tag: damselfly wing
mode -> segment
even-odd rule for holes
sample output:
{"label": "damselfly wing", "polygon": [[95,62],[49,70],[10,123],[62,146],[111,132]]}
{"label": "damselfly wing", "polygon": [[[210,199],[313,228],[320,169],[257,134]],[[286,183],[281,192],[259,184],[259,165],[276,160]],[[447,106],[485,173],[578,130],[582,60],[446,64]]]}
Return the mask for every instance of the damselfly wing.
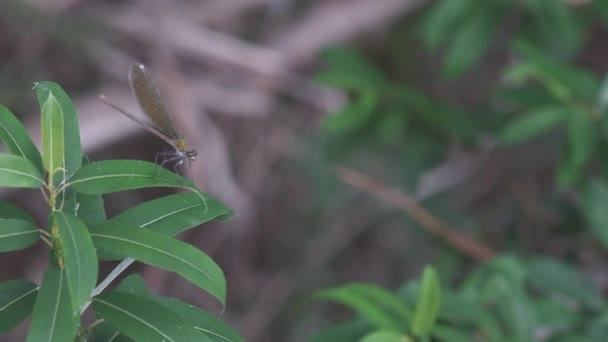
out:
{"label": "damselfly wing", "polygon": [[181,165],[185,160],[194,161],[197,156],[197,150],[187,150],[185,141],[181,132],[175,123],[175,120],[162,101],[155,85],[143,64],[137,63],[131,66],[128,77],[132,91],[145,115],[149,118],[150,122],[145,121],[112,103],[105,96],[101,95],[100,99],[105,103],[141,125],[149,131],[169,144],[176,150],[170,153],[159,153],[160,156],[166,157],[161,164],[175,163],[175,167]]}

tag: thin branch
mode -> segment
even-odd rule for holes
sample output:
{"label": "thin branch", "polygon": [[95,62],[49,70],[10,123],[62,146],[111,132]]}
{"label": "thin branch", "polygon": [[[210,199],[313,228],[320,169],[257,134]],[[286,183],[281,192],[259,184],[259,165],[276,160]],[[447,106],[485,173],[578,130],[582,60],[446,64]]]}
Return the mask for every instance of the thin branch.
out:
{"label": "thin branch", "polygon": [[464,254],[476,260],[483,262],[488,261],[494,257],[496,252],[479,242],[459,232],[459,230],[435,217],[415,200],[411,197],[402,192],[386,186],[380,183],[368,176],[360,172],[344,167],[338,167],[337,172],[342,181],[360,190],[370,193],[386,202],[403,210],[420,224],[426,230],[444,240],[450,245]]}

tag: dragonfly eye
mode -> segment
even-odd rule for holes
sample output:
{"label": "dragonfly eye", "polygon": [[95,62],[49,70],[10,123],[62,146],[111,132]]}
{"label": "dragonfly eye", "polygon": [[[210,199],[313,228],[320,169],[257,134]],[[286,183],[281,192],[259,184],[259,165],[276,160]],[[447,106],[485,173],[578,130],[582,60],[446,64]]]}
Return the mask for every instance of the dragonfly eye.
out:
{"label": "dragonfly eye", "polygon": [[196,160],[197,155],[198,157],[198,152],[195,150],[189,150],[191,151],[187,151],[186,154],[187,158],[192,161]]}

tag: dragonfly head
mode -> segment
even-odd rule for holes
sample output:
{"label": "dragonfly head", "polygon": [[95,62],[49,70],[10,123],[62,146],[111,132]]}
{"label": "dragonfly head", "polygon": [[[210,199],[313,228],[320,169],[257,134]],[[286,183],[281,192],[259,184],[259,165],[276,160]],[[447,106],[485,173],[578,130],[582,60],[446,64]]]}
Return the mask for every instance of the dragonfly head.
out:
{"label": "dragonfly head", "polygon": [[195,161],[198,155],[198,152],[195,150],[190,150],[185,152],[186,157],[191,161]]}

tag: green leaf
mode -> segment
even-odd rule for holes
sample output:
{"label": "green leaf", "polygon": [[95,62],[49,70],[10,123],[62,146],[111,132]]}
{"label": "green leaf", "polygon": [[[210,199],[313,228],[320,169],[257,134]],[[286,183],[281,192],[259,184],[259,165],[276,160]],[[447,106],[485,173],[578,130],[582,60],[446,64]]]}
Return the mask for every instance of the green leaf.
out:
{"label": "green leaf", "polygon": [[421,285],[421,289],[411,325],[412,333],[418,337],[428,336],[430,333],[437,318],[441,304],[441,290],[437,274],[432,267],[425,267],[423,274]]}
{"label": "green leaf", "polygon": [[105,212],[105,208],[103,199],[101,195],[74,194],[77,208],[76,213],[78,218],[82,220],[88,227],[92,227],[95,225],[105,222],[107,218]]}
{"label": "green leaf", "polygon": [[598,238],[600,243],[603,244],[604,248],[608,250],[608,210],[606,210],[606,203],[608,203],[608,185],[603,181],[599,179],[592,179],[584,189],[582,205],[580,207],[590,227],[593,234]]}
{"label": "green leaf", "polygon": [[39,239],[40,234],[37,226],[31,222],[19,219],[0,219],[0,252],[3,252],[19,250],[30,246],[37,242]]}
{"label": "green leaf", "polygon": [[[443,325],[435,325],[432,332],[432,336],[437,339],[437,341],[462,342],[471,342],[471,336],[475,332],[467,332],[462,330],[465,330],[461,328]],[[488,337],[488,341],[496,341],[489,338]],[[484,314],[488,315],[486,311]]]}
{"label": "green leaf", "polygon": [[149,230],[136,227],[112,227],[105,229],[100,229],[91,234],[95,246],[101,251],[112,253],[124,257],[131,257],[142,262],[175,272],[211,294],[225,305],[226,287],[226,282],[222,271],[216,263],[208,256],[193,246],[183,242]]}
{"label": "green leaf", "polygon": [[93,300],[94,307],[97,314],[123,333],[137,341],[168,341],[183,342],[190,341],[194,342],[203,341],[209,341],[193,327],[190,323],[186,321],[180,316],[164,306],[148,298],[143,297],[128,293],[118,292],[114,292],[95,297]]}
{"label": "green leaf", "polygon": [[97,325],[93,328],[94,342],[133,342],[133,340],[123,334],[106,321],[102,323]]}
{"label": "green leaf", "polygon": [[196,330],[202,333],[208,337],[209,341],[220,342],[244,342],[244,340],[238,333],[215,316],[192,305],[173,298],[158,298],[155,300],[164,305],[172,311],[178,314],[188,322],[194,326]]}
{"label": "green leaf", "polygon": [[370,90],[368,91],[363,91],[360,93],[358,98],[348,103],[338,112],[333,115],[326,118],[323,124],[323,128],[328,134],[340,137],[355,133],[360,129],[366,126],[374,116],[375,111],[374,111],[378,103],[378,97],[375,91]]}
{"label": "green leaf", "polygon": [[603,79],[603,80],[598,91],[596,101],[598,109],[604,113],[603,117],[605,118],[606,117],[606,113],[608,110],[608,75],[606,75]]}
{"label": "green leaf", "polygon": [[30,329],[27,338],[27,342],[37,342],[41,341],[56,342],[63,342],[72,341],[76,335],[78,323],[78,316],[74,315],[70,298],[66,276],[66,272],[55,266],[51,266],[45,273],[44,278],[34,305]]}
{"label": "green leaf", "polygon": [[23,220],[28,221],[35,225],[36,222],[30,215],[29,213],[22,209],[17,207],[10,203],[6,202],[0,201],[0,218],[6,219],[10,218],[14,218]]}
{"label": "green leaf", "polygon": [[323,330],[310,341],[312,342],[323,342],[346,341],[354,341],[359,339],[372,329],[369,323],[361,319],[355,319],[341,323],[336,323]]}
{"label": "green leaf", "polygon": [[200,195],[195,193],[178,193],[143,203],[124,211],[118,215],[100,225],[92,227],[92,231],[106,227],[115,226],[124,226],[146,228],[163,234],[172,236],[183,231],[215,219],[225,219],[231,216],[234,212],[230,208],[225,206],[211,197],[206,195],[204,201],[202,201]]}
{"label": "green leaf", "polygon": [[44,81],[37,83],[36,90],[38,100],[42,107],[52,93],[61,108],[63,123],[63,131],[64,139],[63,143],[64,151],[64,155],[63,159],[65,171],[65,176],[69,178],[75,171],[81,167],[82,163],[82,156],[79,127],[77,114],[74,106],[71,100],[59,85],[53,82]]}
{"label": "green leaf", "polygon": [[94,342],[133,342],[133,340],[123,334],[106,321],[102,323],[97,325],[93,328]]}
{"label": "green leaf", "polygon": [[499,134],[498,138],[501,143],[505,145],[522,143],[528,140],[539,136],[554,128],[559,124],[565,121],[568,117],[568,113],[562,106],[549,106],[530,110],[522,116],[513,119],[504,126]]}
{"label": "green leaf", "polygon": [[[228,208],[211,197],[200,193],[193,193],[181,193],[170,195],[154,200],[142,203],[123,212],[109,220],[98,225],[92,227],[90,231],[96,231],[100,229],[105,229],[122,226],[146,228],[167,235],[173,236],[183,231],[197,226],[213,219],[224,219],[228,218],[233,214],[232,209]],[[99,258],[105,260],[116,260],[121,258],[102,251],[98,251]]]}
{"label": "green leaf", "polygon": [[391,331],[382,330],[378,330],[370,333],[364,336],[359,342],[414,342],[414,340],[408,336]]}
{"label": "green leaf", "polygon": [[593,342],[603,342],[608,334],[608,312],[604,311],[601,315],[597,315],[594,319],[592,319],[587,329],[588,331],[588,337],[589,337],[588,341]]}
{"label": "green leaf", "polygon": [[564,151],[565,154],[560,162],[558,178],[559,185],[567,186],[579,179],[581,170],[592,155],[595,149],[597,140],[596,137],[596,128],[594,123],[586,112],[581,109],[571,111],[569,118],[568,125],[568,139],[566,147]]}
{"label": "green leaf", "polygon": [[536,313],[538,326],[542,326],[552,330],[561,331],[574,330],[585,318],[581,317],[579,312],[577,312],[579,307],[573,305],[567,301],[555,300],[560,297],[559,295],[555,296],[556,292],[550,292],[548,296],[534,299],[533,304]]}
{"label": "green leaf", "polygon": [[327,66],[317,77],[318,80],[329,85],[345,89],[371,91],[386,83],[383,73],[365,59],[360,53],[353,49],[333,46],[325,49],[321,52],[321,57]]}
{"label": "green leaf", "polygon": [[411,318],[411,314],[402,300],[380,287],[362,284],[351,284],[321,291],[316,296],[320,298],[333,300],[348,306],[356,311],[376,328],[400,332],[405,330],[406,324]]}
{"label": "green leaf", "polygon": [[495,303],[500,318],[503,323],[507,336],[512,335],[512,340],[521,341],[527,341],[533,338],[533,330],[536,325],[537,318],[531,300],[526,294],[525,289],[522,284],[517,283],[504,274],[495,274],[486,282],[484,291],[488,301]]}
{"label": "green leaf", "polygon": [[480,60],[488,46],[497,28],[496,21],[500,12],[496,13],[493,8],[489,8],[489,6],[477,5],[480,6],[473,10],[474,15],[468,15],[466,20],[461,27],[459,27],[455,33],[444,61],[444,70],[450,75],[458,75],[469,69]]}
{"label": "green leaf", "polygon": [[[106,215],[104,203],[102,195],[90,195],[73,193],[76,207],[74,214],[84,222],[86,226],[90,228],[95,225],[105,222],[107,218]],[[82,164],[85,165],[90,164],[87,158],[83,158]]]}
{"label": "green leaf", "polygon": [[492,340],[501,340],[501,336],[509,336],[509,340],[518,341],[526,341],[531,339],[534,327],[538,326],[537,319],[532,300],[527,294],[527,271],[522,261],[510,255],[502,255],[487,263],[473,273],[467,280],[463,289],[463,295],[479,301],[481,305],[492,305],[497,319],[500,323],[500,335],[497,335],[492,321],[484,322],[492,324],[483,329],[492,333]]}
{"label": "green leaf", "polygon": [[[124,292],[150,298],[153,296],[149,291],[142,276],[136,273],[133,273],[124,278],[115,289],[115,292]],[[95,341],[119,342],[120,341],[133,341],[112,326],[106,322],[102,323],[94,328]]]}
{"label": "green leaf", "polygon": [[407,123],[408,118],[401,113],[400,111],[396,110],[392,110],[382,114],[382,119],[378,123],[376,129],[377,135],[380,141],[389,144],[393,142],[398,141],[401,137],[406,131],[408,122]]}
{"label": "green leaf", "polygon": [[532,44],[523,40],[517,40],[514,44],[514,49],[524,58],[525,62],[518,64],[506,73],[505,79],[513,79],[521,81],[528,77],[541,83],[552,95],[555,99],[566,104],[570,104],[573,102],[594,102],[601,85],[600,80],[594,75],[588,71],[572,67],[567,64],[552,58],[544,51],[538,49],[537,45]]}
{"label": "green leaf", "polygon": [[[485,304],[479,296],[466,296],[459,293],[453,293],[448,289],[443,289],[441,296],[441,309],[439,313],[439,319],[442,321],[453,322],[455,327],[468,326],[476,326],[480,333],[487,337],[489,340],[498,339],[502,334],[502,328],[494,315],[488,315]],[[440,326],[435,325],[431,333],[434,336],[443,336]],[[449,339],[439,339],[446,340],[452,341]]]}
{"label": "green leaf", "polygon": [[414,342],[414,340],[409,337],[405,335],[396,333],[391,331],[387,331],[379,330],[381,331],[376,331],[368,334],[358,341],[361,342]]}
{"label": "green leaf", "polygon": [[604,306],[604,301],[601,295],[583,275],[578,272],[574,267],[557,260],[539,257],[532,260],[527,263],[529,277],[530,281],[540,288],[554,293],[558,293],[576,300],[593,309],[598,309]]}
{"label": "green leaf", "polygon": [[0,153],[0,186],[9,187],[40,188],[43,182],[42,176],[38,171],[34,164],[25,158],[10,154]]}
{"label": "green leaf", "polygon": [[[550,55],[557,56],[565,60],[571,59],[578,51],[582,42],[582,30],[585,26],[577,21],[577,12],[569,7],[567,2],[557,1],[524,1],[528,10],[528,27],[523,27],[524,31],[521,33],[526,36],[532,36],[535,40],[535,45]],[[555,41],[555,37],[560,37],[559,42]]]}
{"label": "green leaf", "polygon": [[51,92],[41,106],[42,150],[42,154],[43,164],[45,168],[49,173],[54,174],[64,166],[64,136],[63,113],[61,108],[58,102]]}
{"label": "green leaf", "polygon": [[554,104],[555,100],[547,90],[547,89],[540,87],[536,84],[530,83],[515,84],[511,83],[511,84],[501,89],[497,89],[496,94],[497,99],[496,102],[500,104],[501,107],[506,107],[508,111],[513,108],[518,110],[531,108],[534,109],[545,107],[549,104]]}
{"label": "green leaf", "polygon": [[459,23],[463,23],[470,12],[474,2],[467,0],[454,1],[452,0],[435,1],[430,11],[424,19],[421,34],[423,39],[431,49],[437,49],[451,38],[455,29]]}
{"label": "green leaf", "polygon": [[62,248],[62,255],[67,277],[67,281],[71,296],[71,301],[74,311],[78,314],[80,306],[88,301],[97,281],[98,269],[98,263],[95,249],[87,228],[82,221],[73,215],[60,212],[53,212],[52,216],[54,224],[57,227],[59,235],[55,238],[60,240]]}
{"label": "green leaf", "polygon": [[154,300],[159,303],[164,305],[188,321],[199,331],[207,335],[211,341],[226,342],[244,342],[243,338],[239,336],[237,332],[213,315],[194,306],[176,299],[156,296],[149,292],[143,279],[139,274],[132,274],[125,278],[117,287],[115,291],[129,293],[149,298]]}
{"label": "green leaf", "polygon": [[0,138],[3,142],[11,154],[17,155],[27,159],[34,164],[39,172],[43,174],[44,170],[40,153],[29,136],[26,130],[19,120],[4,106],[0,105]]}
{"label": "green leaf", "polygon": [[76,216],[80,208],[80,204],[77,200],[77,193],[71,189],[63,189],[64,193],[60,195],[56,198],[57,202],[54,208],[60,208],[59,210],[65,213],[68,213],[72,215]]}
{"label": "green leaf", "polygon": [[137,295],[147,297],[152,295],[146,285],[144,280],[141,275],[134,273],[124,278],[116,288],[115,291],[131,293]]}
{"label": "green leaf", "polygon": [[79,169],[70,180],[68,184],[74,190],[81,193],[95,195],[104,194],[121,191],[153,187],[171,187],[186,188],[195,190],[196,188],[193,182],[186,178],[180,176],[167,170],[156,164],[144,161],[126,160],[110,160],[106,161],[94,162]]}
{"label": "green leaf", "polygon": [[25,280],[13,280],[0,283],[0,334],[5,333],[20,323],[31,314],[34,303],[37,293],[37,286],[32,282]]}

